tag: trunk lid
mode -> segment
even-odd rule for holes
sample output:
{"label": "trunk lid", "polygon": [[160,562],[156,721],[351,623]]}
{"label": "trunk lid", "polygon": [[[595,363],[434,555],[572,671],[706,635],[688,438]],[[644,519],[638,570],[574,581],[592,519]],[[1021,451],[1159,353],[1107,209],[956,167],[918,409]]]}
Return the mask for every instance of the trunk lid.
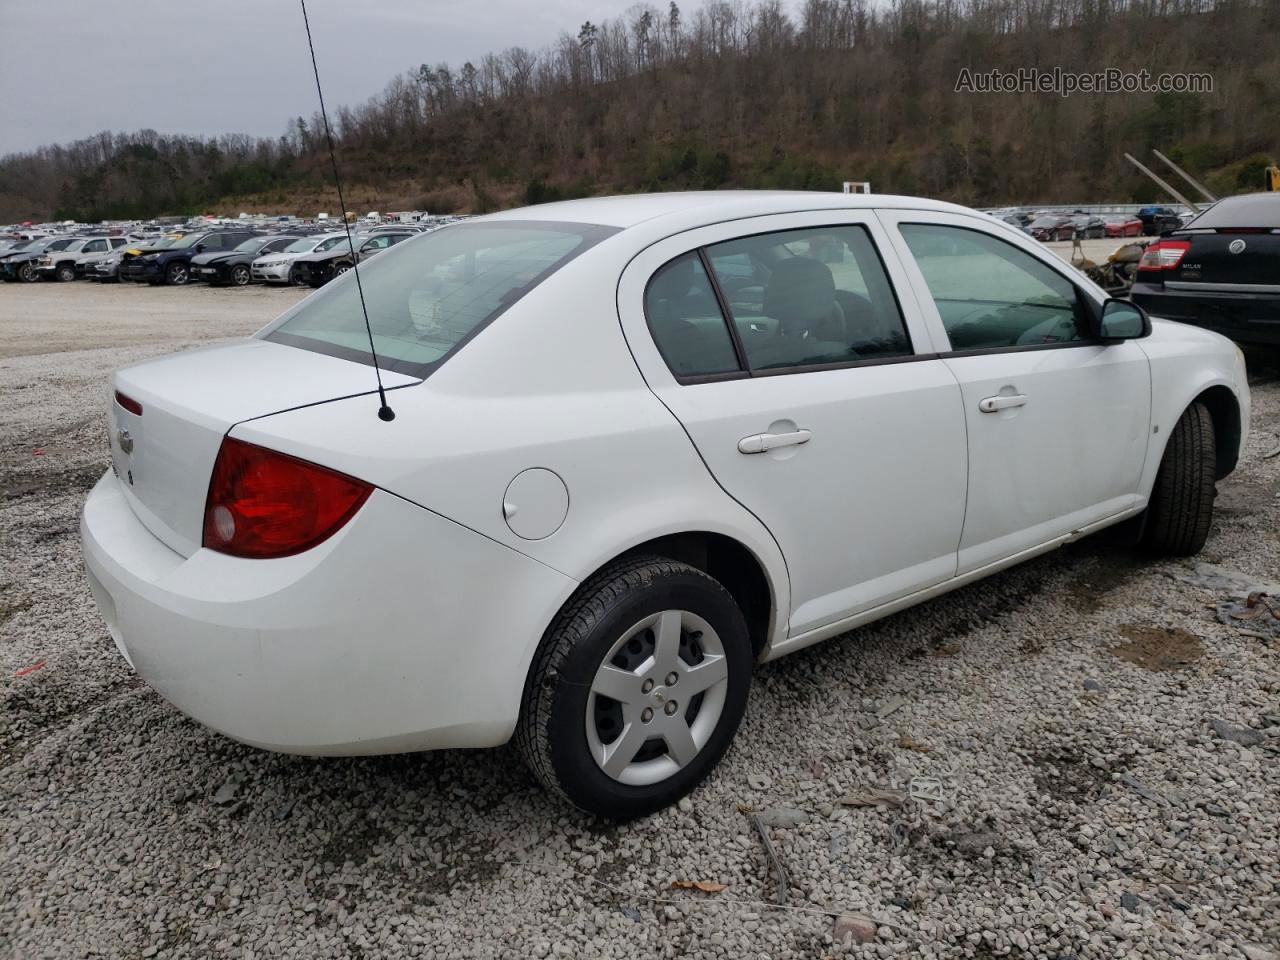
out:
{"label": "trunk lid", "polygon": [[1167,239],[1185,241],[1191,244],[1176,269],[1167,272],[1162,280],[1196,283],[1264,284],[1280,286],[1280,235],[1268,231],[1252,232],[1225,230],[1209,233],[1175,234]]}
{"label": "trunk lid", "polygon": [[[108,424],[113,468],[136,515],[158,539],[183,556],[190,556],[201,544],[204,508],[210,474],[224,434],[237,423],[299,407],[376,392],[375,371],[368,365],[255,338],[233,344],[180,353],[119,370],[114,374]],[[387,389],[417,383],[419,378],[384,370],[381,375]],[[141,405],[141,415],[129,411],[113,396],[117,392]]]}

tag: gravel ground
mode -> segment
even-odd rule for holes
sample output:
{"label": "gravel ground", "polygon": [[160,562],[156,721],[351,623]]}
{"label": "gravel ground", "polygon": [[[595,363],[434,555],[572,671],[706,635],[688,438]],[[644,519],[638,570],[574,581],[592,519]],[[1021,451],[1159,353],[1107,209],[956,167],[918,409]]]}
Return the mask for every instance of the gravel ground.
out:
{"label": "gravel ground", "polygon": [[[182,717],[130,673],[99,622],[81,572],[76,513],[107,461],[103,411],[109,370],[125,362],[256,328],[299,295],[291,290],[168,290],[40,285],[0,288],[0,957],[825,957],[1280,957],[1280,645],[1217,622],[1212,608],[1227,592],[1181,581],[1193,564],[1149,561],[1103,539],[1084,542],[759,670],[745,726],[717,774],[679,807],[625,827],[592,821],[554,804],[535,787],[511,749],[341,760],[275,756],[235,744]],[[1240,470],[1220,486],[1219,515],[1202,559],[1260,578],[1280,579],[1280,456],[1280,378],[1265,369],[1254,374],[1254,433]],[[768,905],[777,893],[751,814],[760,813],[789,878],[785,909]],[[943,800],[915,799],[891,792],[932,776]],[[892,788],[878,807],[840,804],[874,788]],[[673,886],[686,881],[728,885],[718,893]]]}

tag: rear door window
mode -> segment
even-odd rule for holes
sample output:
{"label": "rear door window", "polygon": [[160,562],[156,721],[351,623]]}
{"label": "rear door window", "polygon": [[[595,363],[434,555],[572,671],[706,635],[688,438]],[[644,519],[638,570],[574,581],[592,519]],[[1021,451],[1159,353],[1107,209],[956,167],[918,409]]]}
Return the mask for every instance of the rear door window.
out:
{"label": "rear door window", "polygon": [[858,225],[832,225],[744,237],[707,247],[706,255],[718,281],[747,362],[752,372],[774,372],[882,360],[911,355],[912,347],[896,297],[878,253],[865,227]]}

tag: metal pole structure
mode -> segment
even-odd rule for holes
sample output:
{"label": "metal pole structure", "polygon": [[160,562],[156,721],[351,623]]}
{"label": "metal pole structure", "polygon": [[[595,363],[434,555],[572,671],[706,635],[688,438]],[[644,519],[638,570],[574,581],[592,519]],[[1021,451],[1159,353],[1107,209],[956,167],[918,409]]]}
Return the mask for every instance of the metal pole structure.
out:
{"label": "metal pole structure", "polygon": [[1215,203],[1218,199],[1213,195],[1200,183],[1183,170],[1160,151],[1152,149],[1153,154],[1163,162],[1192,186],[1210,203]]}
{"label": "metal pole structure", "polygon": [[1128,160],[1169,194],[1196,214],[1200,212],[1200,208],[1187,199],[1169,184],[1144,165],[1129,153],[1123,155]]}

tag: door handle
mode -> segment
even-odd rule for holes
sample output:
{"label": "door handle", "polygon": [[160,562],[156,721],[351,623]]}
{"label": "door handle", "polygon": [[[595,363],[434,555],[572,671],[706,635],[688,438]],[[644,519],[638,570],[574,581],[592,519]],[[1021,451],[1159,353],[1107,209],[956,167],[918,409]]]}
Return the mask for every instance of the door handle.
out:
{"label": "door handle", "polygon": [[741,439],[738,444],[738,451],[743,454],[756,454],[763,453],[776,448],[807,443],[812,437],[811,431],[806,429],[799,429],[791,432],[781,433],[765,433],[749,436]]}
{"label": "door handle", "polygon": [[979,403],[980,412],[993,413],[1004,409],[1023,406],[1027,401],[1027,396],[1019,394],[1010,396],[1002,395],[982,399]]}

